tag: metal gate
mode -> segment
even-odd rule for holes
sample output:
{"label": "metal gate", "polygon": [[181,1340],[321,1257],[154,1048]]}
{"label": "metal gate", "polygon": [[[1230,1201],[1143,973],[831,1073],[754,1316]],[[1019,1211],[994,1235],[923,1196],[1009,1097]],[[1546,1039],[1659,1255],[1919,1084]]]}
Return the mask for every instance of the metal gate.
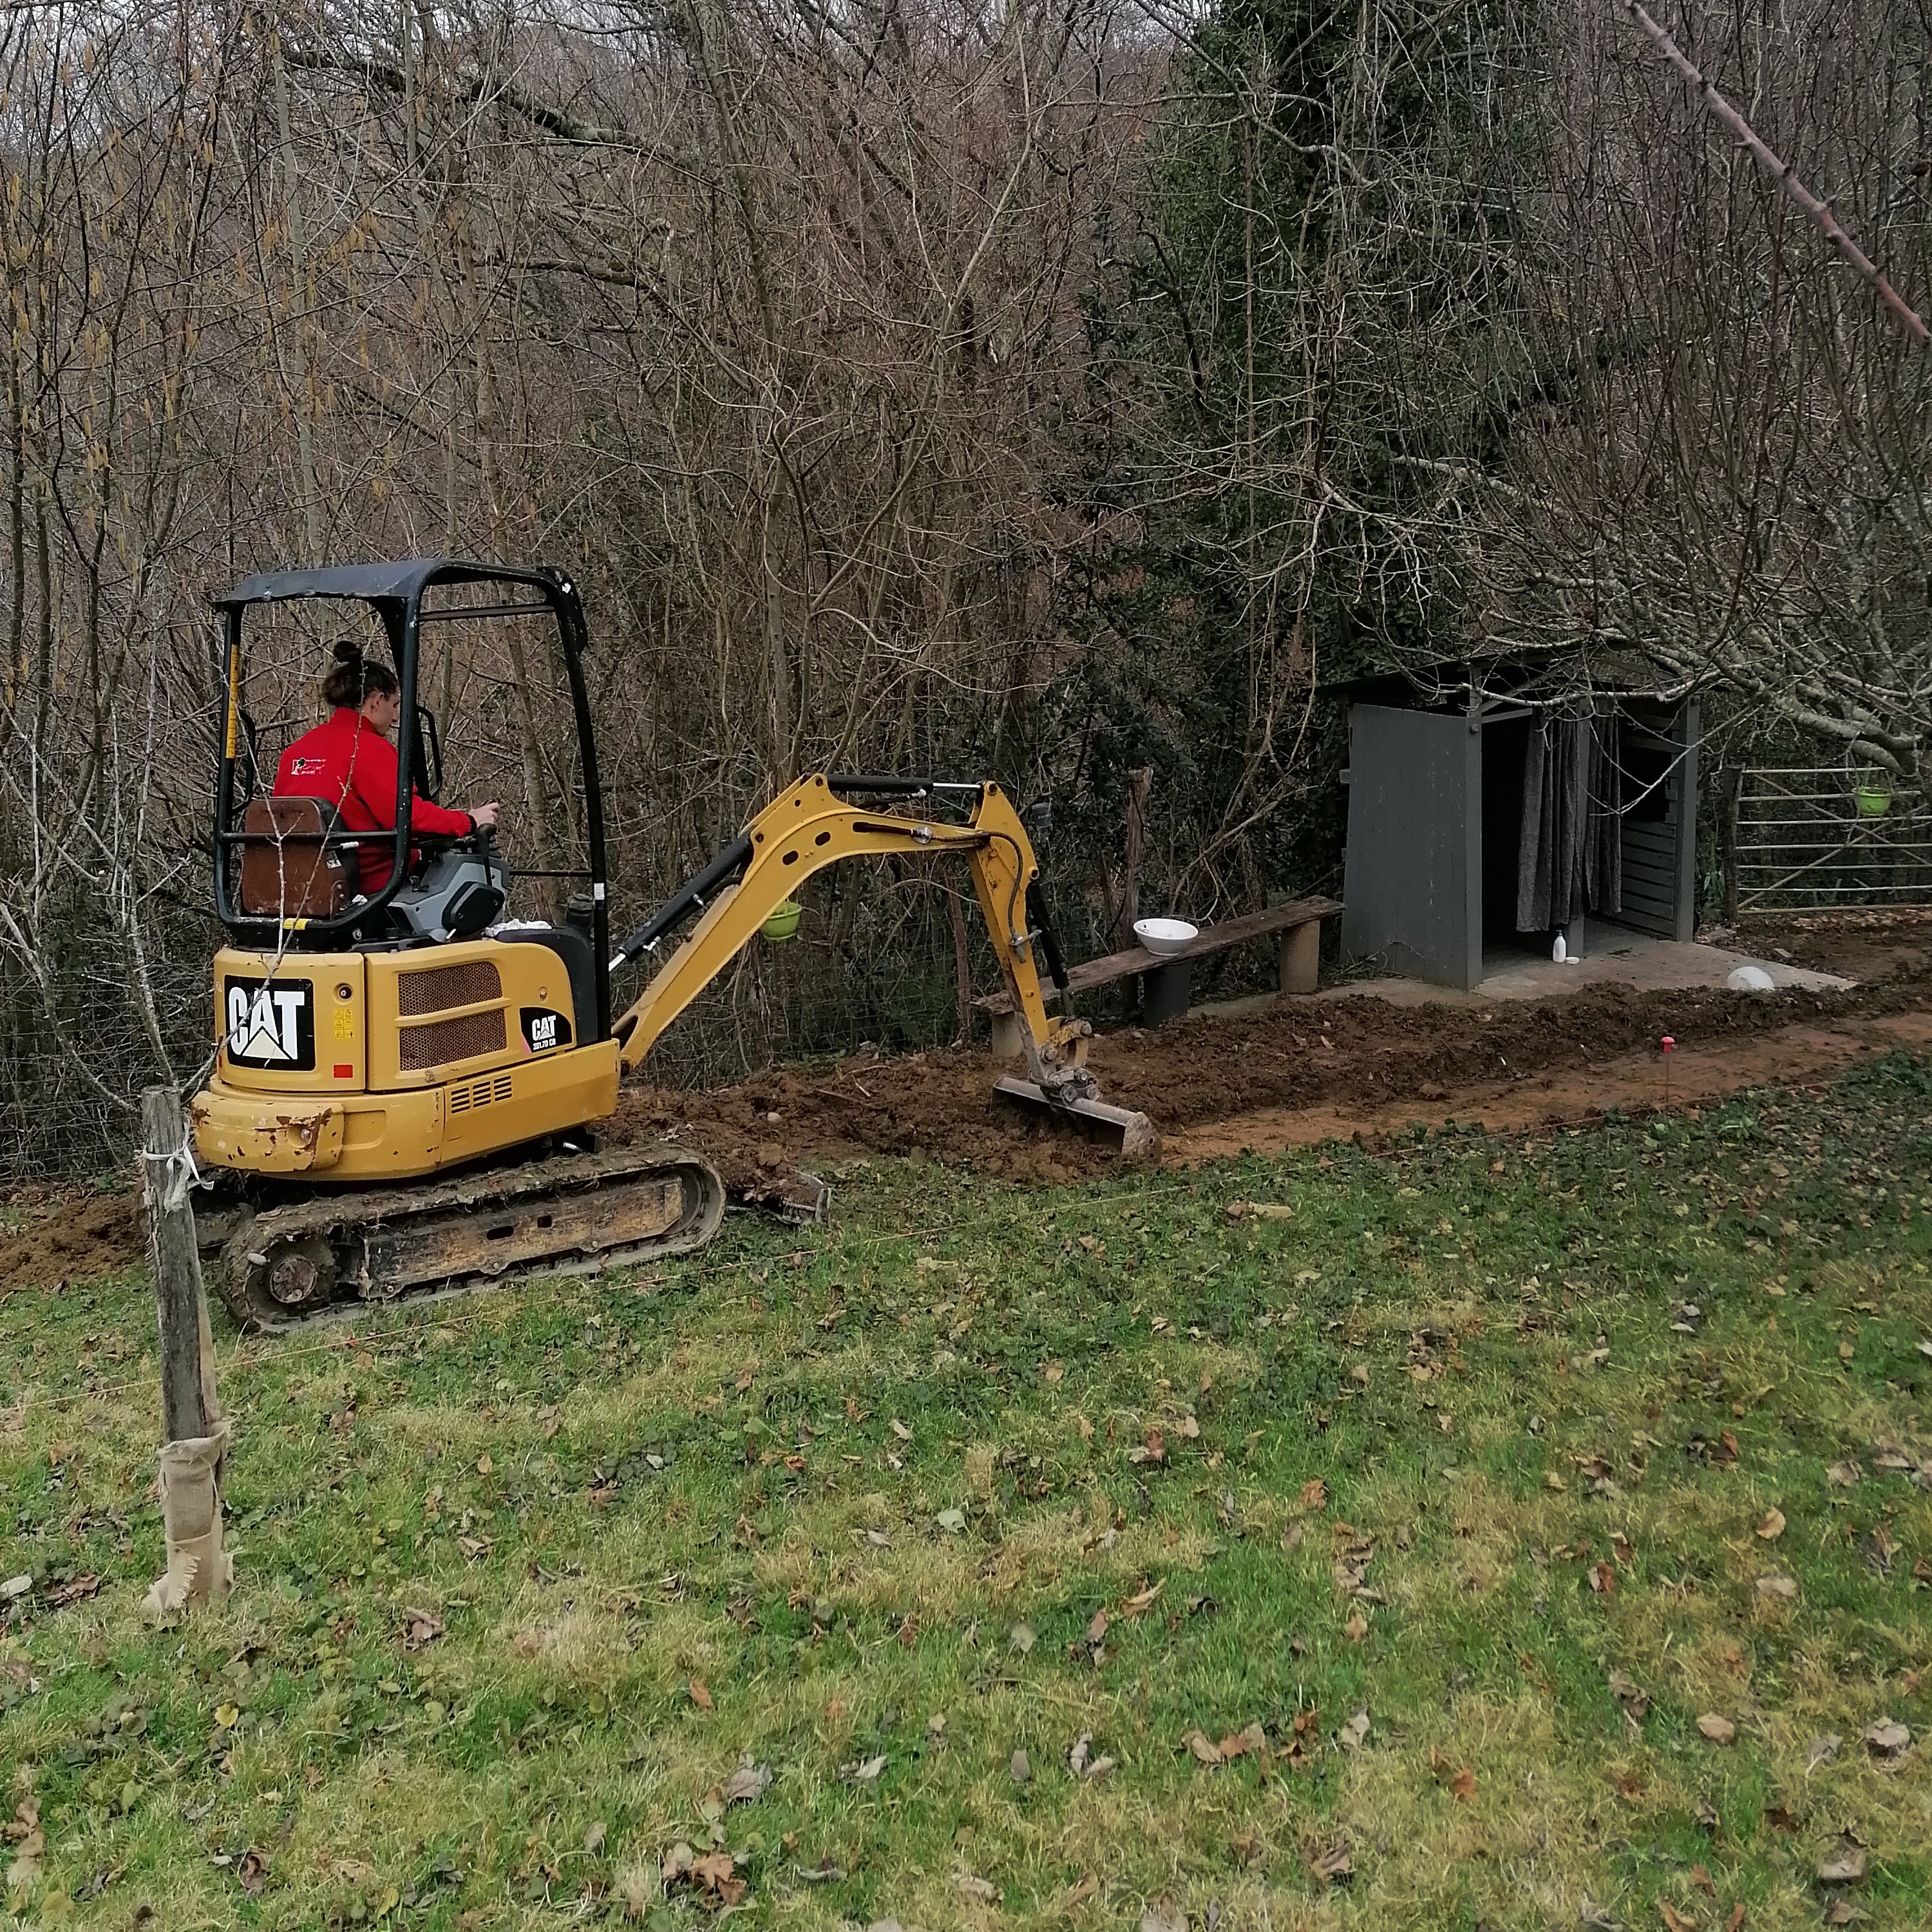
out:
{"label": "metal gate", "polygon": [[1735,850],[1739,908],[1798,910],[1932,902],[1932,806],[1921,787],[1899,780],[1862,779],[1842,766],[1748,770],[1742,774]]}

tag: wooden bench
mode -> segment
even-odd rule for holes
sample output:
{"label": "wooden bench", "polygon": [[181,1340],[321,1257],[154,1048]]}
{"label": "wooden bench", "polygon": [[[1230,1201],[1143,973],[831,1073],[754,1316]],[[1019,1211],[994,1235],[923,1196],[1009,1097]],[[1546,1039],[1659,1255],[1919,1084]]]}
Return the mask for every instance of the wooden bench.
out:
{"label": "wooden bench", "polygon": [[[1189,1010],[1192,961],[1260,938],[1279,938],[1280,992],[1306,995],[1316,991],[1321,921],[1342,910],[1340,902],[1316,897],[1276,904],[1203,928],[1177,952],[1157,956],[1139,946],[1073,966],[1066,974],[1070,994],[1138,976],[1143,980],[1142,1008],[1144,1022],[1155,1026],[1183,1015]],[[1018,1057],[1022,1051],[1019,1023],[1004,989],[976,999],[974,1006],[993,1018],[993,1051],[1003,1057]],[[1049,1004],[1058,997],[1058,989],[1043,980],[1042,994]]]}

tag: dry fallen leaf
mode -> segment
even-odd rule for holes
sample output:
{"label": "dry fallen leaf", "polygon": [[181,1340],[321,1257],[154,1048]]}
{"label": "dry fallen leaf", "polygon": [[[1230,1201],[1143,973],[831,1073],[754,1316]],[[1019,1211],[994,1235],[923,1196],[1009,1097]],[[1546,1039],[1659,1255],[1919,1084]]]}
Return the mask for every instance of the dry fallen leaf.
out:
{"label": "dry fallen leaf", "polygon": [[1782,1534],[1786,1527],[1786,1518],[1780,1510],[1774,1507],[1768,1510],[1756,1526],[1755,1533],[1759,1538],[1768,1541],[1774,1540]]}
{"label": "dry fallen leaf", "polygon": [[1129,1617],[1140,1615],[1150,1607],[1160,1595],[1164,1589],[1165,1578],[1146,1586],[1122,1604],[1120,1613]]}
{"label": "dry fallen leaf", "polygon": [[986,1903],[999,1897],[998,1888],[993,1884],[968,1872],[962,1870],[954,1874],[954,1882],[957,1889],[967,1896]]}
{"label": "dry fallen leaf", "polygon": [[1621,1669],[1612,1669],[1607,1681],[1613,1696],[1635,1718],[1641,1719],[1648,1708],[1652,1696]]}
{"label": "dry fallen leaf", "polygon": [[1324,1478],[1315,1478],[1304,1484],[1299,1496],[1299,1507],[1304,1511],[1318,1510],[1325,1508],[1329,1498],[1328,1486]]}
{"label": "dry fallen leaf", "polygon": [[1839,1734],[1823,1734],[1814,1739],[1808,1748],[1807,1771],[1808,1775],[1820,1765],[1834,1758],[1844,1740]]}
{"label": "dry fallen leaf", "polygon": [[1796,1598],[1798,1594],[1798,1586],[1796,1580],[1787,1575],[1775,1572],[1764,1574],[1756,1580],[1754,1588],[1758,1594],[1789,1600]]}
{"label": "dry fallen leaf", "polygon": [[760,1797],[772,1781],[772,1774],[769,1767],[757,1766],[748,1752],[723,1788],[723,1795],[727,1802],[752,1802]]}
{"label": "dry fallen leaf", "polygon": [[1669,1901],[1660,1900],[1659,1904],[1660,1913],[1670,1932],[1693,1932],[1696,1923],[1695,1920],[1678,1910]]}
{"label": "dry fallen leaf", "polygon": [[1736,1726],[1732,1720],[1717,1713],[1706,1713],[1696,1718],[1696,1728],[1707,1740],[1721,1745],[1728,1745],[1734,1741],[1736,1735]]}
{"label": "dry fallen leaf", "polygon": [[1062,1916],[1070,1914],[1077,1907],[1098,1894],[1102,1886],[1097,1874],[1090,1870],[1063,1895],[1058,1905]]}
{"label": "dry fallen leaf", "polygon": [[1352,1876],[1352,1849],[1350,1841],[1345,1834],[1311,1853],[1309,1867],[1314,1877],[1324,1884]]}
{"label": "dry fallen leaf", "polygon": [[1816,1874],[1820,1882],[1827,1884],[1847,1884],[1861,1882],[1867,1876],[1868,1859],[1865,1850],[1846,1840],[1821,1862]]}
{"label": "dry fallen leaf", "polygon": [[1366,1637],[1369,1627],[1367,1620],[1358,1607],[1353,1611],[1344,1626],[1344,1634],[1351,1642],[1360,1642]]}
{"label": "dry fallen leaf", "polygon": [[1448,1788],[1454,1798],[1466,1802],[1474,1797],[1477,1787],[1477,1779],[1472,1768],[1464,1766],[1450,1781]]}
{"label": "dry fallen leaf", "polygon": [[1866,1729],[1861,1736],[1871,1756],[1882,1762],[1888,1762],[1898,1757],[1911,1742],[1911,1732],[1906,1726],[1889,1718]]}
{"label": "dry fallen leaf", "polygon": [[687,1689],[691,1701],[700,1708],[708,1713],[715,1708],[712,1696],[704,1680],[694,1676],[688,1682]]}
{"label": "dry fallen leaf", "polygon": [[1735,1903],[1732,1911],[1726,1922],[1726,1932],[1740,1932],[1746,1921],[1747,1912],[1744,1903],[1741,1900]]}
{"label": "dry fallen leaf", "polygon": [[602,1820],[596,1820],[586,1828],[583,1841],[584,1850],[587,1856],[595,1857],[602,1849],[607,1838],[607,1828]]}
{"label": "dry fallen leaf", "polygon": [[1700,1862],[1693,1864],[1688,1875],[1690,1882],[1694,1888],[1714,1898],[1715,1895],[1715,1884],[1706,1866]]}
{"label": "dry fallen leaf", "polygon": [[405,1649],[418,1650],[442,1636],[445,1627],[442,1618],[427,1610],[412,1609],[404,1611],[404,1639]]}
{"label": "dry fallen leaf", "polygon": [[1186,1914],[1170,1896],[1164,1896],[1148,1907],[1140,1919],[1138,1932],[1189,1932]]}
{"label": "dry fallen leaf", "polygon": [[722,1904],[728,1906],[735,1905],[742,1899],[748,1888],[746,1882],[734,1876],[734,1860],[727,1852],[715,1852],[693,1859],[689,1876],[698,1886],[712,1892]]}
{"label": "dry fallen leaf", "polygon": [[1617,1588],[1616,1573],[1613,1566],[1607,1562],[1600,1561],[1591,1565],[1586,1574],[1590,1588],[1594,1592],[1608,1595],[1616,1594]]}
{"label": "dry fallen leaf", "polygon": [[1855,1460],[1844,1460],[1828,1466],[1826,1472],[1828,1481],[1834,1486],[1855,1486],[1861,1481],[1863,1472],[1860,1465]]}
{"label": "dry fallen leaf", "polygon": [[266,1856],[257,1849],[251,1848],[244,1852],[237,1868],[237,1877],[244,1891],[251,1897],[260,1897],[266,1889],[268,1876],[268,1865]]}
{"label": "dry fallen leaf", "polygon": [[1204,1766],[1214,1766],[1220,1765],[1224,1760],[1221,1749],[1198,1730],[1189,1734],[1185,1741],[1187,1748],[1198,1761]]}

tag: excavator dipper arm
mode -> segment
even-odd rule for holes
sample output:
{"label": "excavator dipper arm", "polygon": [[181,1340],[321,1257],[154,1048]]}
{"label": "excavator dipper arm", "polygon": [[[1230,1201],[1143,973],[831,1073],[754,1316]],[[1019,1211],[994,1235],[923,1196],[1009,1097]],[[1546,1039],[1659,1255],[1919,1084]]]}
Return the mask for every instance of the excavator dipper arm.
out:
{"label": "excavator dipper arm", "polygon": [[724,972],[771,915],[812,874],[849,857],[890,856],[922,861],[956,853],[967,858],[982,914],[1022,1026],[1029,1075],[1048,1106],[1060,1112],[1116,1115],[1120,1110],[1096,1107],[1096,1082],[1083,1064],[1090,1028],[1074,1020],[1049,1017],[1042,1000],[1034,933],[1028,926],[1029,891],[1039,878],[1035,856],[1019,816],[997,784],[983,784],[965,825],[871,811],[840,796],[823,774],[802,779],[765,808],[730,848],[618,948],[612,966],[654,950],[670,923],[701,906],[699,920],[614,1028],[626,1070],[640,1065],[658,1039],[704,988]]}

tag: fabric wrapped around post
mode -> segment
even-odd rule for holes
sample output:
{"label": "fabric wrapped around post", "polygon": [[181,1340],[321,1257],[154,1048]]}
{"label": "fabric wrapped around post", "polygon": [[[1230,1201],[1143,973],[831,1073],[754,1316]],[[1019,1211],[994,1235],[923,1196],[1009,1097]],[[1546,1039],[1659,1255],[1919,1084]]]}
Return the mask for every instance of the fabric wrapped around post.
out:
{"label": "fabric wrapped around post", "polygon": [[228,1595],[233,1583],[233,1558],[223,1550],[218,1477],[229,1438],[225,1421],[208,1436],[167,1442],[160,1450],[159,1485],[166,1541],[166,1568],[143,1598],[143,1610],[154,1618],[175,1613],[190,1603],[221,1600]]}
{"label": "fabric wrapped around post", "polygon": [[1588,718],[1546,718],[1529,734],[1526,758],[1519,860],[1516,926],[1520,932],[1545,932],[1569,924],[1584,910],[1591,763],[1594,736]]}

